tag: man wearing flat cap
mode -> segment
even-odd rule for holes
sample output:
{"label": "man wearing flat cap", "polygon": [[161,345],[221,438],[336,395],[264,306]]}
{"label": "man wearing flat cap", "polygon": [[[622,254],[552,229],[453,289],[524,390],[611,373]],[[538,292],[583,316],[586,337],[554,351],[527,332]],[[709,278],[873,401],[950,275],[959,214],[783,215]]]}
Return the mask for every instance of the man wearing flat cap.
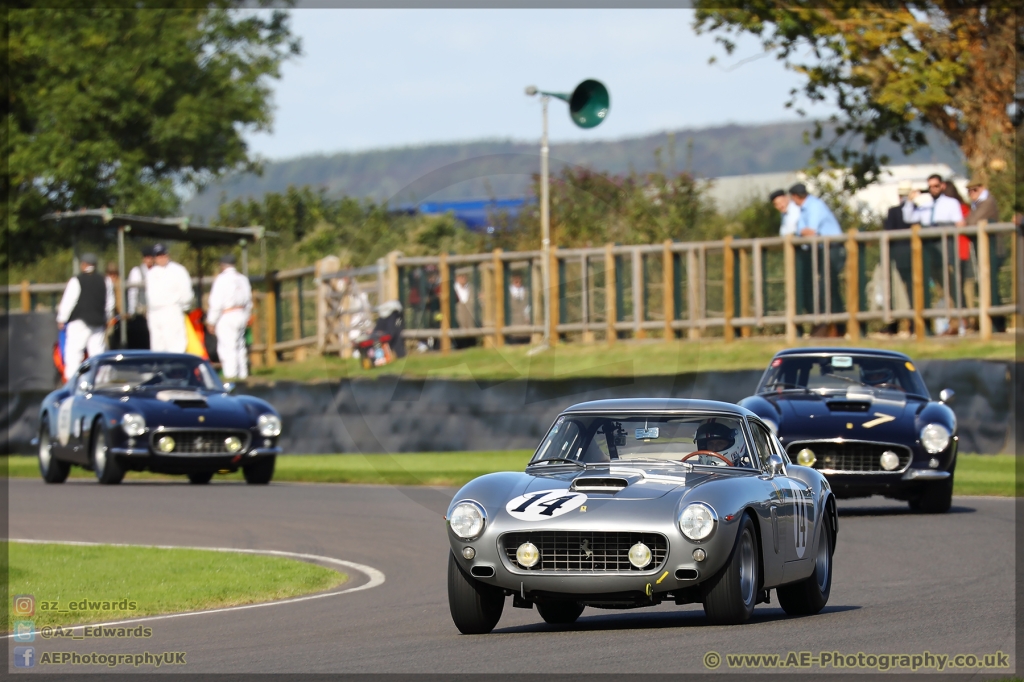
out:
{"label": "man wearing flat cap", "polygon": [[80,258],[80,273],[71,279],[67,284],[58,308],[57,319],[58,328],[66,332],[64,380],[68,380],[74,375],[85,356],[86,351],[92,358],[106,350],[106,339],[105,332],[107,323],[113,316],[115,305],[113,287],[107,279],[97,271],[98,260],[95,254],[87,253]]}
{"label": "man wearing flat cap", "polygon": [[185,311],[191,307],[194,297],[191,278],[187,270],[181,264],[171,261],[166,246],[157,243],[152,249],[155,265],[149,269],[146,278],[146,288],[147,316],[150,338],[150,346],[153,351],[184,353],[187,347],[187,338],[185,326]]}
{"label": "man wearing flat cap", "polygon": [[222,372],[225,379],[245,379],[248,374],[247,351],[245,343],[245,332],[252,309],[252,292],[249,280],[235,268],[235,255],[227,254],[220,258],[220,272],[213,282],[208,301],[207,324],[213,327],[217,340],[217,353],[222,365]]}

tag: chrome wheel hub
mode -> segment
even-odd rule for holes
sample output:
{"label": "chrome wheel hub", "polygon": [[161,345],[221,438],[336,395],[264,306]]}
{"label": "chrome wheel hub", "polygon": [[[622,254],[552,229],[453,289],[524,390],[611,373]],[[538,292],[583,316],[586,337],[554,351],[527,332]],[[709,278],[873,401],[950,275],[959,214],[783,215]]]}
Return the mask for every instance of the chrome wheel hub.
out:
{"label": "chrome wheel hub", "polygon": [[96,438],[96,445],[94,451],[94,460],[95,472],[98,476],[102,476],[105,470],[107,450],[102,434],[98,434]]}
{"label": "chrome wheel hub", "polygon": [[40,436],[39,445],[38,457],[43,470],[47,472],[50,467],[52,457],[50,437],[48,433],[44,431]]}

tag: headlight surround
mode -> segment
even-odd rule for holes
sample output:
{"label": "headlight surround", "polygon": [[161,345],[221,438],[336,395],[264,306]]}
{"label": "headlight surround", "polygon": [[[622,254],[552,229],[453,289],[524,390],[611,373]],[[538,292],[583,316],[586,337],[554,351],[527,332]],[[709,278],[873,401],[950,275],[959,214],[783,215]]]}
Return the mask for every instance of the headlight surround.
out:
{"label": "headlight surround", "polygon": [[131,437],[137,437],[143,435],[146,430],[146,425],[144,417],[140,414],[136,413],[126,413],[121,420],[121,424],[122,428],[127,435]]}
{"label": "headlight surround", "polygon": [[678,525],[684,536],[691,540],[698,541],[704,540],[711,536],[717,526],[718,516],[714,509],[709,505],[700,502],[690,504],[681,511],[678,520]]}
{"label": "headlight surround", "polygon": [[933,423],[925,426],[920,433],[921,442],[926,451],[931,454],[935,454],[944,451],[948,446],[950,441],[951,435],[950,431],[940,424]]}
{"label": "headlight surround", "polygon": [[271,414],[261,414],[257,420],[257,424],[260,435],[264,437],[276,437],[280,435],[282,428],[282,422],[278,416]]}
{"label": "headlight surround", "polygon": [[475,502],[466,500],[459,503],[454,507],[448,521],[450,527],[455,535],[463,540],[473,540],[480,536],[486,523],[486,514],[482,506]]}

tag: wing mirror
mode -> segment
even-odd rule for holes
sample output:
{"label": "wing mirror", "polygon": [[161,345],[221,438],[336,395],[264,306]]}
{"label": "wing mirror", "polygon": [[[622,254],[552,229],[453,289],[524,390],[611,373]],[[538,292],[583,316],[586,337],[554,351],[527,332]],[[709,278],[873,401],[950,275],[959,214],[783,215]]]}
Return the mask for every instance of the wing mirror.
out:
{"label": "wing mirror", "polygon": [[236,384],[232,382],[224,382],[223,385],[224,391],[228,393],[232,393],[236,388]]}
{"label": "wing mirror", "polygon": [[939,395],[941,403],[950,403],[955,396],[955,392],[951,389],[946,388],[946,389],[941,390]]}
{"label": "wing mirror", "polygon": [[768,466],[769,472],[772,477],[785,474],[785,462],[781,455],[777,454],[773,454],[769,456]]}

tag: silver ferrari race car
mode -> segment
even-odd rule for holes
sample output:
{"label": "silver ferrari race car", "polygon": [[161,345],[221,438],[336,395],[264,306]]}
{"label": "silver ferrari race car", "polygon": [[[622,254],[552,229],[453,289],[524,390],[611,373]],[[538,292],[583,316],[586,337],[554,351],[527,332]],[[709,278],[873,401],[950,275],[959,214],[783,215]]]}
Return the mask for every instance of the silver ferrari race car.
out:
{"label": "silver ferrari race car", "polygon": [[735,405],[710,401],[666,399],[599,400],[575,405],[559,415],[523,472],[492,473],[471,481],[456,494],[445,516],[451,548],[448,571],[449,606],[456,627],[464,634],[487,634],[498,624],[507,596],[513,596],[513,607],[536,608],[547,623],[572,624],[587,606],[616,609],[650,606],[669,600],[677,604],[702,603],[708,620],[715,625],[747,622],[757,603],[768,602],[773,588],[783,609],[791,615],[819,613],[829,599],[837,525],[836,501],[824,476],[813,469],[792,464],[775,435],[753,412]]}

